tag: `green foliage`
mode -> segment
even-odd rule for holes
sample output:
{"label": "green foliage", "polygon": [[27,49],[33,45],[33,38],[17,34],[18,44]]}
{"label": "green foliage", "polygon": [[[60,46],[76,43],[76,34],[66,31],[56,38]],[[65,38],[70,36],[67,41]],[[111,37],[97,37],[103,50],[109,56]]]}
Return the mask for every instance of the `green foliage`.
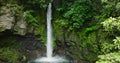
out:
{"label": "green foliage", "polygon": [[104,55],[99,55],[98,58],[101,58],[95,63],[108,63],[106,62],[111,63],[119,63],[120,61],[119,57],[120,59],[120,50],[119,52],[120,48],[120,37],[115,37],[117,38],[112,41],[114,41],[113,44],[105,44],[104,42],[103,46],[103,49],[102,50],[104,53]]}
{"label": "green foliage", "polygon": [[111,31],[120,30],[120,17],[116,18],[113,18],[111,17],[105,20],[105,21],[101,23],[105,29],[105,31]]}
{"label": "green foliage", "polygon": [[65,21],[62,21],[60,20],[61,23],[60,24],[65,27],[67,26],[68,30],[73,30],[78,29],[82,26],[85,21],[89,21],[87,20],[92,17],[94,13],[95,12],[90,12],[94,10],[91,10],[92,6],[92,2],[89,0],[90,1],[86,0],[77,0],[73,2],[73,3],[65,1],[65,4],[62,5],[65,6],[57,9],[59,12],[64,12],[63,15],[63,16],[65,19]]}
{"label": "green foliage", "polygon": [[[120,8],[119,3],[120,1],[118,0],[101,0],[102,2],[103,7],[102,14],[103,18],[107,18],[106,17],[108,18],[104,20],[101,24],[102,24],[105,31],[108,31],[105,33],[109,33],[109,36],[107,34],[107,41],[103,40],[105,41],[101,42],[102,46],[101,51],[102,51],[101,55],[98,56],[99,60],[95,63],[120,63],[120,59],[119,61],[120,55],[120,50],[119,52],[120,48],[120,41],[119,37],[120,25],[120,16],[119,18],[120,14]],[[115,37],[116,37],[116,39],[110,38],[110,36]],[[109,40],[113,40],[113,42],[112,42]]]}
{"label": "green foliage", "polygon": [[19,62],[18,57],[19,59],[19,52],[18,51],[20,48],[19,44],[17,43],[15,38],[11,37],[9,37],[3,38],[5,37],[1,38],[0,43],[0,59],[1,59],[9,63],[15,63]]}
{"label": "green foliage", "polygon": [[19,20],[22,16],[22,13],[24,12],[22,12],[24,7],[21,5],[21,6],[15,3],[9,3],[11,4],[6,4],[9,8],[10,6],[11,12],[18,20],[19,17]]}
{"label": "green foliage", "polygon": [[[59,28],[62,28],[67,29],[68,28],[67,24],[68,26],[69,21],[64,19],[57,19],[55,22]],[[57,30],[56,29],[56,31],[57,31]]]}
{"label": "green foliage", "polygon": [[120,50],[120,37],[115,37],[117,38],[113,40],[114,42],[114,48]]}
{"label": "green foliage", "polygon": [[[113,40],[113,43],[103,43],[102,46],[102,52],[105,53],[110,53],[112,51],[118,51],[120,48],[120,37],[115,37],[117,38]],[[106,47],[106,45],[107,45],[107,46]]]}
{"label": "green foliage", "polygon": [[[88,34],[84,34],[84,30],[80,31],[82,32],[73,32],[68,34],[70,35],[66,37],[70,39],[68,40],[70,40],[72,41],[68,43],[72,46],[69,48],[68,49],[67,55],[68,54],[69,55],[76,60],[80,60],[81,59],[89,61],[91,63],[92,63],[98,59],[97,57],[99,53],[99,48],[98,50],[99,45],[98,47],[98,40],[97,42],[98,39],[96,35],[96,32],[93,30],[92,30],[88,32],[86,33]],[[70,37],[72,38],[69,38]]]}
{"label": "green foliage", "polygon": [[29,8],[32,9],[30,8],[36,9],[32,7],[36,6],[36,8],[40,8],[44,9],[48,6],[47,5],[45,0],[33,0],[35,1],[30,0],[26,0],[24,1],[19,1],[20,3],[21,4],[25,6],[25,7],[29,9]]}
{"label": "green foliage", "polygon": [[40,8],[46,8],[48,6],[45,4],[45,0],[33,0],[35,1],[28,0],[28,3],[35,5],[35,4],[39,4],[40,6]]}
{"label": "green foliage", "polygon": [[[97,56],[99,53],[99,51],[96,39],[97,39],[95,32],[91,32],[93,33],[90,33],[86,36],[83,38],[82,37],[85,35],[82,35],[81,39],[83,42],[82,41],[81,47],[82,45],[83,50],[87,50],[91,52],[85,53],[86,54],[82,57],[84,57],[88,60],[92,62],[92,61],[96,61],[98,59]],[[85,41],[83,41],[83,40],[84,40]]]}
{"label": "green foliage", "polygon": [[[100,55],[98,56],[99,60],[98,59],[97,63],[119,63],[120,53],[119,55],[120,45],[120,40],[119,36],[120,26],[120,17],[117,16],[120,16],[120,1],[118,0],[61,0],[63,1],[59,4],[55,3],[52,4],[57,6],[60,6],[61,7],[56,9],[60,14],[57,16],[53,17],[54,20],[52,21],[54,29],[55,38],[57,38],[59,36],[66,36],[68,37],[64,39],[66,40],[71,35],[72,38],[70,38],[71,42],[70,43],[71,46],[69,50],[71,54],[70,55],[74,58],[78,60],[83,59],[90,61],[90,62],[95,61],[97,60],[97,56],[99,53],[99,49],[102,55]],[[46,43],[46,30],[45,26],[46,20],[45,22],[46,18],[45,16],[46,14],[47,3],[51,0],[23,0],[25,1],[21,0],[17,1],[13,0],[7,1],[9,0],[5,0],[6,3],[5,4],[10,3],[14,3],[14,5],[12,5],[12,9],[15,16],[20,17],[18,16],[22,16],[22,12],[25,11],[24,16],[25,21],[27,22],[28,26],[30,26],[36,34],[40,34],[41,36],[41,38],[40,38],[45,45]],[[15,45],[19,46],[15,43],[17,41],[10,39],[2,40],[0,40],[0,42],[3,42],[0,45],[1,49],[0,50],[1,55],[0,58],[3,57],[5,60],[6,58],[8,62],[13,62],[17,60],[18,56],[15,50],[12,50],[17,47],[13,45]],[[105,31],[101,31],[105,34],[98,34],[97,32],[99,28],[100,25],[99,22],[103,21],[104,19],[104,22],[100,23],[102,24]],[[2,0],[0,1],[0,5],[4,4],[3,3],[3,2],[1,3]],[[16,5],[15,3],[17,3],[22,6],[20,6]],[[108,32],[110,36],[107,36]],[[83,51],[84,54],[80,53]],[[115,38],[115,37],[117,38],[113,40],[114,37]],[[55,46],[55,41],[54,43],[54,48]],[[53,10],[54,10],[54,6],[53,6]],[[100,46],[98,45],[101,45],[101,48]],[[13,56],[13,57],[10,56],[14,55]],[[55,14],[54,12],[52,13]],[[76,31],[77,29],[77,33]],[[76,37],[77,35],[77,39]]]}
{"label": "green foliage", "polygon": [[103,8],[102,13],[103,11],[102,15],[105,17],[112,17],[110,16],[114,17],[118,17],[120,14],[120,6],[119,5],[120,1],[118,0],[101,0],[102,2]]}
{"label": "green foliage", "polygon": [[33,10],[28,10],[30,11],[26,11],[24,14],[24,17],[27,22],[30,26],[36,26],[38,22],[35,18],[35,17],[32,16],[32,12],[35,12]]}
{"label": "green foliage", "polygon": [[103,55],[97,56],[101,59],[95,63],[119,63],[120,61],[119,57],[120,59],[120,52],[114,52],[112,53],[111,51],[111,53]]}
{"label": "green foliage", "polygon": [[[120,59],[119,61],[120,55],[120,50],[119,52],[120,48],[120,37],[118,37],[117,38],[118,34],[115,35],[116,37],[116,39],[113,39],[113,42],[102,42],[102,50],[100,50],[104,53],[103,54],[98,56],[99,58],[99,60],[95,63],[120,63]],[[113,18],[111,17],[107,19],[103,22],[102,23],[102,24],[105,29],[105,31],[107,31],[111,33],[119,32],[120,28],[119,29],[120,23],[119,25],[120,21],[118,16],[118,18]]]}
{"label": "green foliage", "polygon": [[34,32],[32,33],[35,33],[37,35],[41,35],[40,40],[42,40],[42,41],[45,45],[46,41],[46,32],[44,31],[46,31],[44,23],[45,23],[44,14],[43,16],[39,15],[39,12],[37,12],[34,10],[27,10],[24,14],[24,18],[28,25],[28,27],[34,28],[33,29]]}
{"label": "green foliage", "polygon": [[[92,21],[92,16],[96,14],[93,14],[96,12],[92,12],[93,10],[93,2],[92,4],[91,0],[87,1],[89,0],[75,0],[77,1],[69,2],[63,1],[66,2],[62,5],[64,6],[60,8],[56,8],[58,9],[56,10],[60,12],[60,15],[63,14],[63,16],[57,19],[56,20],[54,25],[56,24],[58,25],[54,26],[54,29],[58,29],[55,31],[59,31],[56,33],[58,37],[60,34],[60,33],[64,35],[65,32],[65,36],[67,36],[66,38],[71,41],[69,44],[70,45],[71,45],[69,49],[68,47],[68,52],[66,52],[67,54],[76,60],[84,59],[90,61],[92,63],[98,59],[97,56],[99,53],[98,45],[96,39],[97,41],[96,33],[95,31],[99,29],[99,25],[94,25],[92,24],[96,22]],[[79,32],[74,32],[77,30]],[[88,23],[90,24],[85,24]],[[92,7],[92,11],[91,9]],[[91,21],[93,22],[90,22]],[[91,24],[93,25],[90,25]],[[72,38],[69,38],[70,37]]]}
{"label": "green foliage", "polygon": [[24,5],[24,11],[25,9],[24,15],[25,16],[23,16],[28,25],[27,27],[32,29],[32,33],[34,33],[36,35],[41,35],[40,39],[38,40],[41,40],[45,45],[46,41],[46,26],[45,28],[46,24],[45,26],[46,22],[46,18],[45,14],[46,16],[46,11],[45,11],[47,7],[47,5],[46,0],[33,0],[35,1],[30,0],[26,0],[24,1],[20,1],[20,3],[23,7]]}
{"label": "green foliage", "polygon": [[7,61],[9,63],[14,63],[18,62],[18,57],[19,59],[18,52],[13,49],[12,49],[8,47],[9,48],[0,48],[0,59]]}
{"label": "green foliage", "polygon": [[95,31],[99,29],[99,26],[95,25],[94,26],[88,27],[83,29],[82,34],[85,35],[89,34],[91,32]]}

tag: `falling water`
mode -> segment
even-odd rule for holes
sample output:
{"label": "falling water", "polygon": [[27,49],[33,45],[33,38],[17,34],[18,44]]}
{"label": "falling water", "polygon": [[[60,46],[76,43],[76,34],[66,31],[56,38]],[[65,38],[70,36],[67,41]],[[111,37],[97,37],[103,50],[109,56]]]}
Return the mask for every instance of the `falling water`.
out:
{"label": "falling water", "polygon": [[49,3],[47,13],[47,57],[45,57],[39,58],[32,62],[28,62],[31,63],[70,63],[70,62],[62,57],[56,56],[53,57],[52,54],[53,47],[52,46],[53,39],[52,38],[52,27],[51,23],[52,15],[52,11],[51,7],[52,9],[52,5],[53,4]]}
{"label": "falling water", "polygon": [[52,15],[51,3],[49,3],[47,13],[47,57],[50,57],[48,58],[52,57],[52,49],[53,51],[52,44],[52,40],[53,42],[52,35],[52,27],[51,23]]}

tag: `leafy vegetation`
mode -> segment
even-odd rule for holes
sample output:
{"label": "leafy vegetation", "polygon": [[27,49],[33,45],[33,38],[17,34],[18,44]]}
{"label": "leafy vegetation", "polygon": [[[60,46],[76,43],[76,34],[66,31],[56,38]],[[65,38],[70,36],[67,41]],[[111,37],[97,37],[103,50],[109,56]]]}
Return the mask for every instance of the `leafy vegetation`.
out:
{"label": "leafy vegetation", "polygon": [[105,21],[101,23],[105,29],[105,31],[111,31],[112,32],[113,31],[120,30],[120,17],[117,18],[113,18],[111,17],[105,20]]}
{"label": "leafy vegetation", "polygon": [[102,48],[101,49],[101,54],[98,56],[99,60],[95,63],[119,63],[120,62],[119,57],[120,57],[119,52],[119,41],[120,43],[119,35],[120,37],[119,32],[119,26],[120,26],[119,22],[120,24],[119,20],[120,22],[119,18],[120,14],[119,13],[120,8],[119,7],[119,3],[120,1],[118,0],[101,0],[103,4],[103,12],[102,10],[103,14],[101,15],[105,17],[103,18],[108,18],[106,19],[102,22],[101,23],[103,26],[104,30],[106,33],[106,40],[105,40],[102,42],[101,43]]}
{"label": "leafy vegetation", "polygon": [[77,0],[73,2],[70,2],[66,1],[63,3],[63,7],[56,9],[60,12],[64,12],[62,18],[63,16],[64,20],[62,19],[59,20],[61,26],[64,26],[65,29],[67,26],[68,30],[75,30],[80,29],[84,22],[90,21],[90,18],[94,15],[94,11],[93,13],[94,10],[90,10],[93,8],[93,4],[91,0],[87,1],[88,0]]}
{"label": "leafy vegetation", "polygon": [[19,62],[18,57],[19,59],[19,55],[17,51],[11,48],[1,48],[0,51],[1,55],[0,53],[0,59],[6,62],[11,63],[15,62]]}
{"label": "leafy vegetation", "polygon": [[[120,38],[120,1],[118,0],[64,0],[58,1],[60,0],[57,0],[53,1],[53,18],[52,23],[54,31],[53,30],[54,36],[54,47],[58,47],[56,44],[58,43],[57,42],[61,41],[64,46],[66,50],[66,54],[74,60],[82,61],[83,60],[87,61],[90,63],[120,63]],[[15,12],[14,15],[16,21],[16,23],[18,19],[22,19],[19,17],[23,16],[27,24],[27,28],[29,29],[28,33],[32,33],[35,35],[39,35],[41,36],[40,39],[45,45],[46,43],[46,12],[48,3],[52,0],[18,0],[9,0],[11,1],[5,0],[1,0],[0,3],[1,6],[0,7],[9,4],[13,4],[10,6],[13,6],[11,10]],[[0,38],[0,59],[3,58],[3,60],[7,60],[7,62],[16,63],[17,63],[18,59],[19,52],[15,50],[17,49],[15,48],[19,48],[19,46],[13,38],[7,38],[2,40],[2,38]],[[0,14],[1,17],[3,15],[1,14]],[[15,46],[17,45],[18,47]]]}
{"label": "leafy vegetation", "polygon": [[4,38],[0,40],[1,44],[0,45],[0,60],[2,60],[8,63],[10,63],[19,62],[18,58],[19,60],[19,52],[18,51],[20,47],[18,43],[17,43],[15,38],[9,37],[6,38],[4,40]]}
{"label": "leafy vegetation", "polygon": [[32,13],[35,11],[31,10],[28,10],[30,11],[26,11],[24,14],[24,17],[27,22],[29,25],[30,26],[37,26],[38,21],[37,21],[35,17],[32,16]]}
{"label": "leafy vegetation", "polygon": [[110,42],[103,42],[102,45],[102,50],[103,54],[98,56],[100,58],[99,61],[95,62],[98,63],[119,63],[120,61],[119,59],[120,55],[119,56],[120,50],[119,52],[120,46],[120,38],[117,33],[117,36],[115,33],[120,30],[119,29],[120,24],[118,23],[120,23],[119,20],[120,22],[119,17],[117,18],[113,18],[111,17],[107,19],[103,22],[102,21],[103,26],[105,29],[105,31],[107,31],[111,34],[115,36],[116,38],[112,40],[114,41]]}

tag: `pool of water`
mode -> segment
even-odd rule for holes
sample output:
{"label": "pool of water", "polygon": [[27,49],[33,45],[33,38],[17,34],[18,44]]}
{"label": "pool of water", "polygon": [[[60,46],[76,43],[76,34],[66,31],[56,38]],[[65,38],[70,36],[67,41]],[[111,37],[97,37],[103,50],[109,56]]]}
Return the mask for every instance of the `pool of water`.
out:
{"label": "pool of water", "polygon": [[74,63],[72,62],[68,61],[58,62],[60,61],[56,62],[41,62],[31,61],[27,62],[30,63]]}

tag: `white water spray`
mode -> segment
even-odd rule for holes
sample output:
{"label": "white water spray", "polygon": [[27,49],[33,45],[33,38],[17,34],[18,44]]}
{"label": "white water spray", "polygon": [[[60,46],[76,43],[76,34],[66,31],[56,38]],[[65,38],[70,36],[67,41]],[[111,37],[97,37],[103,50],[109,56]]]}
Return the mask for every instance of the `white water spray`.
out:
{"label": "white water spray", "polygon": [[53,51],[52,42],[53,42],[52,31],[51,18],[52,20],[52,11],[51,7],[52,9],[52,5],[53,4],[49,3],[47,11],[47,57],[44,57],[36,59],[35,62],[39,62],[42,63],[40,62],[45,63],[56,63],[67,62],[65,63],[69,62],[65,59],[61,57],[57,56],[53,57],[52,55]]}
{"label": "white water spray", "polygon": [[52,49],[53,51],[52,44],[53,40],[52,35],[52,27],[51,23],[52,15],[52,11],[51,7],[52,7],[51,3],[49,3],[47,13],[47,56],[48,58],[52,57]]}

